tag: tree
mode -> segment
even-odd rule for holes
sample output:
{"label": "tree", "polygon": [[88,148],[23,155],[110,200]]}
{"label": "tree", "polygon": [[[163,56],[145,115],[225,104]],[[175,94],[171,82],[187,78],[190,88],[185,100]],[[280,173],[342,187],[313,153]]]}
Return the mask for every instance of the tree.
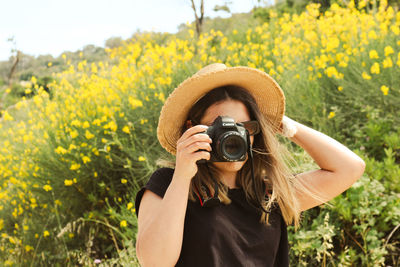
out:
{"label": "tree", "polygon": [[105,42],[105,47],[112,48],[113,48],[121,46],[123,41],[121,37],[112,37],[108,39]]}
{"label": "tree", "polygon": [[230,9],[228,5],[233,3],[230,1],[225,1],[224,5],[216,5],[213,10],[216,12],[220,11],[224,11],[228,13],[231,13]]}
{"label": "tree", "polygon": [[196,29],[197,36],[199,37],[202,31],[203,22],[204,14],[204,0],[201,0],[200,9],[200,16],[197,15],[197,9],[195,5],[194,0],[191,0],[192,8],[194,12],[195,17]]}

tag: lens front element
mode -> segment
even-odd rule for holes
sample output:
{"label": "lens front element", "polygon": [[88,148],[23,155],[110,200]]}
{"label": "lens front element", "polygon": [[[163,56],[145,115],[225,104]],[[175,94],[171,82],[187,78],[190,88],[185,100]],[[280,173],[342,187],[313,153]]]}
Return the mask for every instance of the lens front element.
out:
{"label": "lens front element", "polygon": [[222,136],[221,141],[220,150],[221,148],[220,154],[225,160],[230,161],[234,161],[239,160],[245,156],[246,152],[246,144],[244,140],[237,132],[230,131],[228,132]]}

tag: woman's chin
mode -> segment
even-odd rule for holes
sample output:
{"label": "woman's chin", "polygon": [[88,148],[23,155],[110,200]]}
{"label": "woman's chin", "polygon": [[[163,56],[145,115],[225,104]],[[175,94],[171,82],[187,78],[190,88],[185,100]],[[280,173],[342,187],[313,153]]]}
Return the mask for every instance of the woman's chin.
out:
{"label": "woman's chin", "polygon": [[212,164],[217,168],[225,172],[230,172],[239,171],[243,166],[245,162],[246,161],[238,161],[234,162],[213,162]]}

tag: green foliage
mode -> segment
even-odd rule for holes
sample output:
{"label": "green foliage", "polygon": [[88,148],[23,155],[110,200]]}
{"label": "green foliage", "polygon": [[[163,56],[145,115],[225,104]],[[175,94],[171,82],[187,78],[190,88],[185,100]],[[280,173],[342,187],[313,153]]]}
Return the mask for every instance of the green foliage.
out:
{"label": "green foliage", "polygon": [[[333,244],[332,240],[335,235],[335,226],[330,221],[329,216],[329,212],[321,213],[311,222],[311,230],[301,229],[294,235],[289,235],[289,242],[291,245],[291,255],[294,257],[293,262],[297,262],[297,266],[306,266],[315,265],[326,266],[326,262],[333,260],[334,253],[332,252]],[[312,258],[308,257],[313,254]]]}
{"label": "green foliage", "polygon": [[[65,57],[42,56],[35,60],[27,60],[28,68],[20,70],[19,78],[28,80],[37,75],[37,86],[54,89],[54,98],[37,98],[35,86],[31,87],[33,99],[19,103],[24,108],[9,110],[15,121],[5,121],[1,127],[5,141],[12,140],[1,152],[4,164],[0,195],[1,205],[0,218],[0,259],[24,266],[58,266],[75,265],[94,266],[96,259],[101,259],[100,266],[137,265],[134,246],[136,240],[137,224],[133,203],[136,193],[157,167],[155,163],[160,156],[174,158],[163,151],[158,142],[156,133],[158,118],[164,99],[174,88],[203,65],[217,61],[232,65],[253,65],[269,72],[285,90],[287,115],[340,141],[362,156],[367,164],[364,176],[350,189],[331,201],[332,206],[325,205],[305,212],[301,229],[289,235],[292,265],[311,266],[397,266],[400,258],[399,244],[400,204],[400,159],[399,68],[382,68],[380,74],[371,79],[364,79],[360,70],[366,65],[381,64],[388,56],[395,62],[395,54],[384,55],[386,47],[398,44],[395,33],[374,41],[356,52],[339,46],[335,52],[343,59],[327,61],[347,78],[343,79],[324,71],[328,66],[318,68],[315,62],[326,54],[326,47],[317,41],[309,53],[285,65],[283,58],[274,55],[273,46],[263,50],[265,54],[256,51],[268,39],[276,40],[281,29],[277,19],[271,18],[269,10],[256,9],[254,15],[270,22],[261,28],[259,21],[249,18],[250,14],[238,14],[230,19],[205,20],[205,31],[227,31],[225,37],[219,33],[207,36],[204,46],[190,42],[190,28],[184,28],[178,35],[155,33],[149,36],[145,33],[137,33],[121,47],[110,41],[109,46],[116,46],[117,56],[105,57],[104,49],[89,45],[81,51],[65,53]],[[295,148],[295,156],[303,171],[318,167],[305,153]],[[288,20],[290,15],[282,13],[296,13],[295,2],[301,7],[302,1],[292,1],[292,6],[281,7],[282,17]],[[52,85],[49,73],[69,69],[74,69]],[[15,82],[10,95],[25,93],[27,89]],[[221,46],[227,38],[235,44],[235,53]],[[306,39],[305,32],[286,35],[287,39],[295,38]],[[368,54],[374,48],[381,58],[372,60]],[[352,59],[346,69],[342,64],[348,52]],[[384,85],[390,88],[386,96],[380,89]],[[142,104],[132,108],[131,99]],[[17,127],[25,121],[26,132]],[[261,29],[272,36],[257,34]],[[20,131],[19,139],[10,139]],[[80,168],[71,168],[76,163],[81,163]],[[37,125],[29,126],[34,117]],[[172,42],[178,36],[185,39]],[[44,189],[51,184],[52,190]]]}
{"label": "green foliage", "polygon": [[[300,230],[288,234],[291,246],[291,262],[296,262],[302,266],[385,266],[385,257],[389,252],[390,244],[398,244],[400,239],[398,235],[387,243],[387,233],[400,223],[400,194],[392,192],[377,180],[369,178],[366,174],[348,190],[331,201],[332,206],[317,208],[307,211],[302,221],[302,226]],[[393,256],[397,258],[394,262],[398,260],[399,255],[394,253]],[[380,165],[372,168],[380,169]],[[288,228],[293,230],[293,226]]]}

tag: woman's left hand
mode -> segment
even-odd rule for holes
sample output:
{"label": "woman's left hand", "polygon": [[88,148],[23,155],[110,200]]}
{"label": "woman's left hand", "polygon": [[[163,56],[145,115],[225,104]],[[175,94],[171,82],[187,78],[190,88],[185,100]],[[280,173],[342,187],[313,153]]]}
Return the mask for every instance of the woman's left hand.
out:
{"label": "woman's left hand", "polygon": [[288,117],[284,115],[281,123],[279,129],[278,133],[286,137],[292,137],[296,134],[297,130],[297,128],[294,121]]}

